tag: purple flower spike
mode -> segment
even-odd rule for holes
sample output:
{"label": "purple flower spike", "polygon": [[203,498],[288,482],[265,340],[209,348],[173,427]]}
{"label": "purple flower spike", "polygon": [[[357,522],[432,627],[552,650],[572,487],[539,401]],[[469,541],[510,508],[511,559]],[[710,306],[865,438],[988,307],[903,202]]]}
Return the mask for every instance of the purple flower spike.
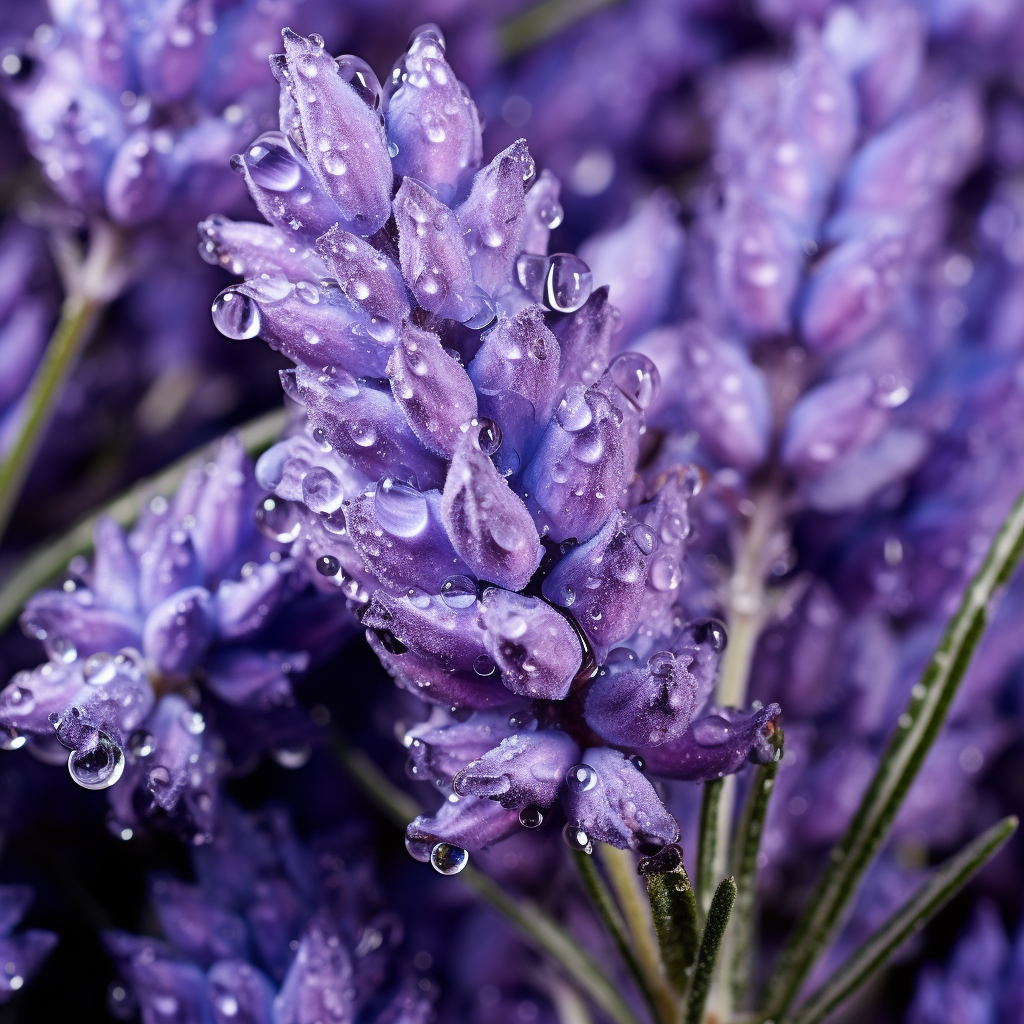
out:
{"label": "purple flower spike", "polygon": [[288,91],[295,102],[306,154],[325,192],[332,197],[345,219],[359,235],[369,235],[381,228],[389,217],[393,175],[382,124],[378,113],[343,76],[320,39],[307,39],[286,28],[282,34],[284,38],[287,76],[281,91]]}
{"label": "purple flower spike", "polygon": [[783,461],[789,469],[802,478],[811,478],[819,475],[833,465],[869,444],[883,431],[890,417],[889,411],[875,403],[878,387],[866,372],[837,378],[808,391],[793,408],[788,419],[781,452]]}
{"label": "purple flower spike", "polygon": [[190,587],[172,594],[153,609],[147,617],[143,635],[143,651],[161,673],[175,675],[187,672],[203,657],[213,637],[215,625],[212,595],[204,587]]}
{"label": "purple flower spike", "polygon": [[436,708],[429,720],[412,726],[405,734],[403,739],[418,778],[447,783],[470,762],[481,758],[512,733],[508,712],[476,711],[465,722],[453,721]]}
{"label": "purple flower spike", "polygon": [[461,322],[469,321],[480,311],[481,305],[460,224],[454,213],[412,178],[404,178],[393,203],[399,238],[399,254],[402,273],[419,305],[437,316]]}
{"label": "purple flower spike", "polygon": [[669,651],[654,652],[643,665],[627,647],[614,651],[586,694],[586,722],[608,742],[630,747],[662,744],[683,734],[689,725],[698,706],[698,681],[688,670],[687,659],[677,657]]}
{"label": "purple flower spike", "polygon": [[771,760],[773,755],[768,739],[773,730],[773,720],[782,712],[779,704],[771,704],[749,714],[730,708],[712,708],[704,715],[693,722],[683,735],[660,745],[638,745],[633,749],[643,757],[650,773],[671,778],[702,782],[737,771],[751,754],[757,760]]}
{"label": "purple flower spike", "polygon": [[498,802],[504,807],[520,811],[529,806],[549,807],[555,802],[567,771],[578,760],[580,751],[576,743],[564,733],[556,730],[542,730],[535,732],[517,732],[501,741],[499,745],[465,767],[455,777],[452,784],[454,791],[460,796],[487,797]]}
{"label": "purple flower spike", "polygon": [[159,919],[163,932],[172,944],[205,967],[220,959],[244,956],[246,944],[246,925],[237,915],[211,901],[199,886],[183,884],[172,878],[161,877],[154,880],[150,887],[150,898]]}
{"label": "purple flower spike", "polygon": [[233,221],[221,215],[212,215],[197,225],[200,238],[199,252],[203,259],[210,264],[220,266],[238,276],[249,279],[266,274],[271,278],[283,276],[293,281],[304,280],[315,283],[328,275],[314,248],[302,245],[293,233],[267,224],[243,221]]}
{"label": "purple flower spike", "polygon": [[685,237],[677,216],[677,203],[665,192],[655,192],[622,227],[587,240],[579,249],[579,256],[590,267],[595,285],[609,285],[609,299],[620,312],[620,333],[616,340],[621,347],[661,320],[667,311],[677,284]]}
{"label": "purple flower spike", "polygon": [[593,538],[565,554],[546,577],[542,587],[544,596],[555,604],[568,609],[597,649],[604,649],[628,637],[635,629],[647,584],[648,560],[658,542],[655,532],[623,512],[611,518]]}
{"label": "purple flower spike", "polygon": [[387,112],[387,137],[398,150],[393,159],[394,174],[421,180],[445,203],[451,203],[461,182],[479,166],[483,153],[480,123],[475,105],[444,58],[444,47],[433,31],[426,31],[416,35],[394,72],[388,87],[398,86],[390,97]]}
{"label": "purple flower spike", "polygon": [[560,395],[570,384],[579,383],[589,386],[599,380],[607,365],[612,345],[612,336],[618,324],[618,310],[610,303],[607,285],[594,290],[584,305],[575,313],[559,318],[551,327],[560,345],[560,366],[557,391]]}
{"label": "purple flower spike", "polygon": [[545,323],[543,307],[532,304],[512,317],[501,317],[496,325],[482,335],[483,342],[468,369],[469,376],[477,389],[484,394],[508,392],[518,395],[532,404],[537,422],[546,423],[557,398],[560,355],[559,343]]}
{"label": "purple flower spike", "polygon": [[495,450],[495,427],[490,421],[472,420],[464,426],[464,433],[458,441],[448,470],[441,501],[441,515],[452,545],[478,577],[510,590],[523,589],[541,562],[542,549],[532,517],[520,498],[512,492],[489,458],[489,451]]}
{"label": "purple flower spike", "polygon": [[567,817],[588,839],[604,842],[621,849],[630,849],[648,854],[677,841],[680,834],[678,823],[665,809],[651,784],[632,761],[621,752],[610,748],[590,748],[584,752],[582,763],[568,772],[565,800]]}
{"label": "purple flower spike", "polygon": [[570,387],[560,402],[535,454],[524,474],[523,487],[528,494],[531,507],[537,507],[551,539],[561,542],[572,536],[582,541],[594,535],[621,503],[635,464],[635,437],[629,436],[631,426],[637,429],[638,421],[624,419],[621,408],[610,401],[599,384],[588,388],[578,384]]}
{"label": "purple flower spike", "polygon": [[272,1009],[273,989],[269,980],[260,970],[244,960],[222,960],[213,964],[207,972],[208,996],[213,1007],[216,1024],[272,1024]]}
{"label": "purple flower spike", "polygon": [[316,241],[316,250],[332,277],[338,281],[342,292],[352,304],[362,311],[368,323],[373,318],[398,326],[410,315],[410,307],[402,276],[396,265],[361,238],[334,225]]}
{"label": "purple flower spike", "polygon": [[432,452],[443,457],[450,457],[455,449],[462,425],[477,415],[477,396],[469,375],[456,358],[443,348],[436,335],[407,323],[403,328],[387,367],[387,371],[395,400],[402,409],[412,429],[423,445]]}
{"label": "purple flower spike", "polygon": [[515,703],[515,698],[501,685],[494,661],[486,649],[475,602],[453,602],[419,593],[409,596],[396,597],[378,589],[362,617],[369,643],[398,684],[430,703],[471,708],[504,707]]}
{"label": "purple flower spike", "polygon": [[[403,592],[413,587],[435,595],[444,593],[445,580],[459,578],[459,583],[473,572],[454,550],[442,523],[439,491],[420,492],[405,484],[386,479],[377,485],[374,493],[361,495],[346,508],[345,517],[349,535],[366,564],[379,580],[394,591]],[[474,591],[463,596],[468,604],[476,602]]]}
{"label": "purple flower spike", "polygon": [[535,173],[535,165],[524,140],[519,140],[492,160],[490,164],[476,174],[470,194],[456,212],[465,234],[468,253],[476,284],[489,295],[496,296],[504,289],[512,276],[513,266],[522,249],[522,239],[525,229],[525,185],[531,181]]}
{"label": "purple flower spike", "polygon": [[565,698],[582,664],[583,653],[578,638],[568,619],[543,601],[497,588],[490,588],[483,594],[480,618],[485,630],[484,641],[488,652],[500,670],[502,683],[514,693],[531,698],[558,700]]}
{"label": "purple flower spike", "polygon": [[425,862],[429,860],[432,849],[437,843],[444,842],[465,850],[477,850],[486,848],[512,835],[522,827],[516,809],[502,807],[501,803],[485,798],[469,796],[445,801],[434,815],[419,815],[406,827],[406,847],[416,859]]}

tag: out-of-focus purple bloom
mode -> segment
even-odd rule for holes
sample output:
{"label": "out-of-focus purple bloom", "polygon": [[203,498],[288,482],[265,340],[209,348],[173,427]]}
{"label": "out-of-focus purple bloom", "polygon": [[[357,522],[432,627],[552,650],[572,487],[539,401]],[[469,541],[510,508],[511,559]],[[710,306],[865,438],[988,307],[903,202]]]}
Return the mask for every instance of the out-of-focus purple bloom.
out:
{"label": "out-of-focus purple bloom", "polygon": [[0,885],[0,954],[4,959],[5,968],[0,977],[0,1003],[6,1002],[31,979],[58,941],[58,936],[50,931],[32,928],[17,932],[13,931],[21,921],[33,900],[34,894],[30,887],[22,885]]}

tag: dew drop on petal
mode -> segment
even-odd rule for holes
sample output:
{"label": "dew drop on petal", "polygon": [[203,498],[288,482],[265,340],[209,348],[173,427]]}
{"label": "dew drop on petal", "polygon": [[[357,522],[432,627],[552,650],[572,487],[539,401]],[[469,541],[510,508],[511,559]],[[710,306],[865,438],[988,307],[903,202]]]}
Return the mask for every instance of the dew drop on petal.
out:
{"label": "dew drop on petal", "polygon": [[297,539],[301,530],[301,522],[294,504],[269,495],[257,507],[255,515],[257,527],[267,538],[283,544],[290,543]]}
{"label": "dew drop on petal", "polygon": [[462,871],[467,865],[469,861],[469,854],[465,849],[442,841],[434,846],[430,855],[430,862],[435,871],[444,875],[455,875]]}
{"label": "dew drop on petal", "polygon": [[519,818],[520,824],[527,828],[535,828],[540,826],[544,820],[544,815],[542,809],[535,805],[530,805],[519,811]]}
{"label": "dew drop on petal", "polygon": [[214,325],[221,334],[233,340],[247,340],[257,336],[261,328],[259,307],[253,299],[232,287],[225,289],[217,296],[212,305],[211,310]]}
{"label": "dew drop on petal", "polygon": [[655,364],[647,357],[640,353],[626,352],[616,357],[609,366],[609,375],[618,388],[635,407],[642,410],[648,407],[656,396],[660,385],[660,374]]}
{"label": "dew drop on petal", "polygon": [[122,749],[104,733],[98,732],[95,745],[85,750],[79,749],[71,752],[68,759],[68,769],[72,778],[78,785],[91,790],[105,789],[115,784],[123,773],[125,761]]}
{"label": "dew drop on petal", "polygon": [[475,582],[467,576],[459,575],[447,578],[441,586],[441,597],[445,604],[454,609],[465,609],[473,606],[477,599],[477,590]]}
{"label": "dew drop on petal", "polygon": [[570,768],[566,775],[566,783],[571,792],[580,793],[593,789],[597,782],[597,773],[590,765],[580,763]]}
{"label": "dew drop on petal", "polygon": [[417,489],[407,484],[385,476],[376,486],[374,498],[374,509],[376,517],[382,528],[393,536],[406,538],[415,536],[422,532],[428,524],[428,510],[425,496]]}

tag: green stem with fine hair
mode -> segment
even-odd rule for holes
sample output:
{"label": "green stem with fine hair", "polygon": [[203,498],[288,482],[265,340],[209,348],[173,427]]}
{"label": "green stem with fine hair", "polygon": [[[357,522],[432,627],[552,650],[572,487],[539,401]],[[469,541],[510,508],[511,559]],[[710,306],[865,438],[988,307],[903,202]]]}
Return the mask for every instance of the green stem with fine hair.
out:
{"label": "green stem with fine hair", "polygon": [[736,894],[736,884],[732,878],[725,878],[717,887],[709,909],[694,967],[683,1017],[684,1024],[702,1024],[704,1010],[722,941],[729,921]]}
{"label": "green stem with fine hair", "polygon": [[13,441],[0,462],[0,538],[5,533],[28,475],[65,385],[105,308],[120,289],[121,275],[118,265],[120,254],[120,239],[115,229],[99,221],[90,231],[90,250],[84,261],[75,267],[58,321],[19,410],[21,421]]}
{"label": "green stem with fine hair", "polygon": [[[62,572],[72,558],[92,550],[94,526],[101,517],[108,516],[124,527],[134,522],[154,497],[172,495],[191,467],[212,457],[219,443],[219,439],[186,455],[158,473],[139,482],[56,538],[46,541],[8,573],[0,590],[0,630],[17,615],[27,599],[37,590]],[[254,455],[262,451],[278,438],[286,426],[288,417],[285,409],[279,409],[260,416],[235,429],[249,453]]]}
{"label": "green stem with fine hair", "polygon": [[[723,779],[719,778],[705,782],[702,788],[702,800],[700,809],[695,893],[698,917],[702,927],[707,916],[717,883],[724,872],[720,870],[722,862],[719,826],[721,796],[724,783]],[[726,846],[729,839],[725,836]]]}
{"label": "green stem with fine hair", "polygon": [[[524,897],[510,895],[488,876],[469,865],[459,874],[459,878],[514,924],[541,950],[549,955],[590,999],[616,1024],[639,1024],[638,1020],[615,986],[569,933],[534,902]],[[415,801],[393,784],[373,761],[362,752],[352,747],[336,734],[332,745],[336,759],[372,802],[398,827],[402,829],[421,811]]]}
{"label": "green stem with fine hair", "polygon": [[1006,585],[1024,553],[1024,492],[1017,499],[992,542],[984,561],[964,592],[959,608],[950,620],[936,650],[914,688],[865,795],[846,832],[832,852],[826,868],[784,948],[766,990],[761,1017],[777,1020],[787,1011],[816,960],[835,936],[863,875],[880,848],[905,797],[946,718],[950,706],[984,631],[1000,590]]}

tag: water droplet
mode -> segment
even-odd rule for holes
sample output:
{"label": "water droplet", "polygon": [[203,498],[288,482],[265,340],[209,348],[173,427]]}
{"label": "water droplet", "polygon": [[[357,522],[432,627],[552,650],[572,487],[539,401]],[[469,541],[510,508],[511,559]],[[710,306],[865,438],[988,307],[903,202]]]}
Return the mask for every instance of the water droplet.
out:
{"label": "water droplet", "polygon": [[566,393],[556,409],[555,415],[559,425],[568,432],[573,433],[578,432],[589,426],[593,419],[593,413],[588,403],[583,389],[570,388]]}
{"label": "water droplet", "polygon": [[383,647],[387,652],[397,656],[406,653],[409,648],[389,630],[385,629],[375,629],[373,632]]}
{"label": "water droplet", "polygon": [[536,716],[532,711],[526,710],[521,710],[510,715],[508,721],[509,727],[515,730],[522,731],[535,731],[538,726],[538,721]]}
{"label": "water droplet", "polygon": [[445,604],[454,609],[465,609],[473,606],[477,599],[477,590],[475,582],[467,576],[457,575],[446,579],[441,588],[441,597]]}
{"label": "water droplet", "polygon": [[496,669],[496,665],[492,658],[486,654],[480,654],[475,659],[473,665],[474,672],[479,676],[486,677],[495,673]]}
{"label": "water droplet", "polygon": [[462,871],[469,862],[468,852],[462,848],[445,842],[441,842],[434,846],[430,855],[431,866],[438,872],[444,875],[455,875]]}
{"label": "water droplet", "polygon": [[437,46],[442,55],[445,51],[446,45],[445,38],[442,31],[436,23],[425,23],[414,29],[409,38],[407,49],[420,48],[431,43]]}
{"label": "water droplet", "polygon": [[277,192],[288,192],[297,187],[302,177],[302,169],[292,152],[286,136],[279,132],[268,132],[261,136],[248,148],[243,159],[253,181],[260,187]]}
{"label": "water droplet", "polygon": [[475,431],[474,442],[475,446],[488,457],[496,454],[502,444],[502,431],[496,422],[485,417],[478,417],[470,421],[470,429]]}
{"label": "water droplet", "polygon": [[677,561],[673,556],[665,554],[658,557],[650,568],[650,579],[652,584],[656,589],[664,592],[677,588],[682,580],[682,572]]}
{"label": "water droplet", "polygon": [[122,775],[124,768],[124,757],[122,749],[103,732],[97,732],[95,745],[88,749],[72,751],[68,759],[68,769],[71,776],[76,783],[86,789],[95,790],[105,789],[115,784]]}
{"label": "water droplet", "polygon": [[411,838],[407,836],[405,840],[406,849],[413,858],[422,863],[429,862],[434,844],[431,840],[416,838]]}
{"label": "water droplet", "polygon": [[519,820],[521,825],[527,828],[537,828],[544,822],[544,815],[542,809],[535,805],[529,805],[521,810],[519,814]]}
{"label": "water droplet", "polygon": [[638,771],[643,772],[646,767],[646,763],[640,755],[636,754],[632,754],[627,757],[628,761],[633,764]]}
{"label": "water droplet", "polygon": [[474,330],[481,330],[491,324],[497,317],[497,312],[495,304],[492,298],[481,291],[478,291],[477,298],[479,302],[479,308],[475,314],[464,322],[467,327]]}
{"label": "water droplet", "polygon": [[334,577],[341,571],[341,563],[337,557],[328,554],[319,557],[315,563],[317,572],[321,575],[329,578]]}
{"label": "water droplet", "polygon": [[294,770],[302,767],[309,762],[312,755],[312,747],[306,744],[281,747],[272,751],[272,756],[275,762],[282,767],[290,770]]}
{"label": "water droplet", "polygon": [[323,37],[319,34],[314,32],[309,35],[308,38],[317,48],[322,49],[324,48],[325,44]]}
{"label": "water droplet", "polygon": [[129,739],[128,746],[129,751],[135,758],[143,758],[149,756],[155,748],[155,740],[152,734],[146,729],[139,729],[134,732]]}
{"label": "water droplet", "polygon": [[346,423],[347,429],[354,443],[360,447],[367,448],[371,447],[376,443],[377,437],[375,429],[372,424],[364,422],[359,421],[351,423]]}
{"label": "water droplet", "polygon": [[253,338],[259,334],[261,327],[259,307],[253,299],[232,287],[224,289],[212,303],[211,312],[214,325],[221,334],[233,340],[245,340]]}
{"label": "water droplet", "polygon": [[651,554],[658,542],[655,532],[648,526],[644,524],[639,524],[632,530],[632,538],[641,552],[645,555]]}
{"label": "water droplet", "polygon": [[728,639],[726,627],[722,622],[716,619],[707,619],[696,626],[694,630],[694,638],[698,644],[709,644],[713,650],[719,653],[725,649]]}
{"label": "water droplet", "polygon": [[204,716],[198,711],[187,710],[182,714],[181,721],[183,726],[191,735],[201,735],[205,730],[206,724]]}
{"label": "water droplet", "polygon": [[391,159],[395,159],[399,153],[399,146],[394,142],[389,142],[387,148],[388,154]]}
{"label": "water droplet", "polygon": [[270,539],[283,544],[293,543],[301,533],[301,522],[294,504],[269,495],[257,507],[255,517],[257,526],[261,533]]}
{"label": "water droplet", "polygon": [[333,511],[340,506],[343,496],[342,484],[330,470],[322,466],[314,466],[304,476],[302,482],[302,496],[304,504],[315,512],[320,513]]}
{"label": "water droplet", "polygon": [[333,149],[331,149],[321,155],[321,163],[327,173],[336,176],[344,175],[347,171],[347,165],[341,153]]}
{"label": "water droplet", "polygon": [[642,410],[647,408],[656,396],[660,385],[660,374],[655,364],[647,357],[640,353],[626,352],[616,357],[609,366],[608,373],[618,388],[634,406]]}
{"label": "water droplet", "polygon": [[538,212],[539,219],[547,228],[552,230],[558,227],[562,223],[564,216],[564,212],[562,207],[555,199],[549,199],[540,208]]}
{"label": "water droplet", "polygon": [[7,725],[0,725],[0,749],[7,751],[11,751],[19,749],[24,746],[27,741],[27,736],[15,728]]}
{"label": "water droplet", "polygon": [[534,254],[524,253],[517,258],[516,265],[516,273],[520,284],[530,297],[538,301],[542,299],[545,284],[550,266],[550,259],[546,256]]}
{"label": "water droplet", "polygon": [[565,313],[573,312],[582,307],[591,294],[593,283],[591,271],[585,263],[573,254],[560,253],[551,256],[544,286],[543,301],[553,311]]}
{"label": "water droplet", "polygon": [[374,498],[374,509],[376,517],[382,528],[394,536],[408,538],[420,534],[428,525],[428,509],[425,496],[411,485],[385,477],[376,486]]}
{"label": "water droplet", "polygon": [[566,824],[563,830],[563,837],[568,846],[575,851],[588,854],[592,854],[593,850],[593,846],[588,835],[584,830],[581,825],[570,822]]}
{"label": "water droplet", "polygon": [[569,789],[575,793],[581,793],[593,789],[597,782],[597,773],[590,765],[580,763],[570,768],[566,775],[566,782]]}
{"label": "water droplet", "polygon": [[666,651],[654,652],[648,659],[647,666],[654,677],[667,678],[671,677],[675,666],[676,660],[675,656],[670,652]]}
{"label": "water droplet", "polygon": [[732,730],[730,724],[720,716],[712,715],[693,723],[692,728],[694,740],[699,744],[706,747],[719,746],[728,741]]}
{"label": "water droplet", "polygon": [[340,77],[350,85],[367,106],[374,110],[379,110],[383,97],[383,90],[377,77],[369,65],[359,57],[345,54],[335,58]]}

